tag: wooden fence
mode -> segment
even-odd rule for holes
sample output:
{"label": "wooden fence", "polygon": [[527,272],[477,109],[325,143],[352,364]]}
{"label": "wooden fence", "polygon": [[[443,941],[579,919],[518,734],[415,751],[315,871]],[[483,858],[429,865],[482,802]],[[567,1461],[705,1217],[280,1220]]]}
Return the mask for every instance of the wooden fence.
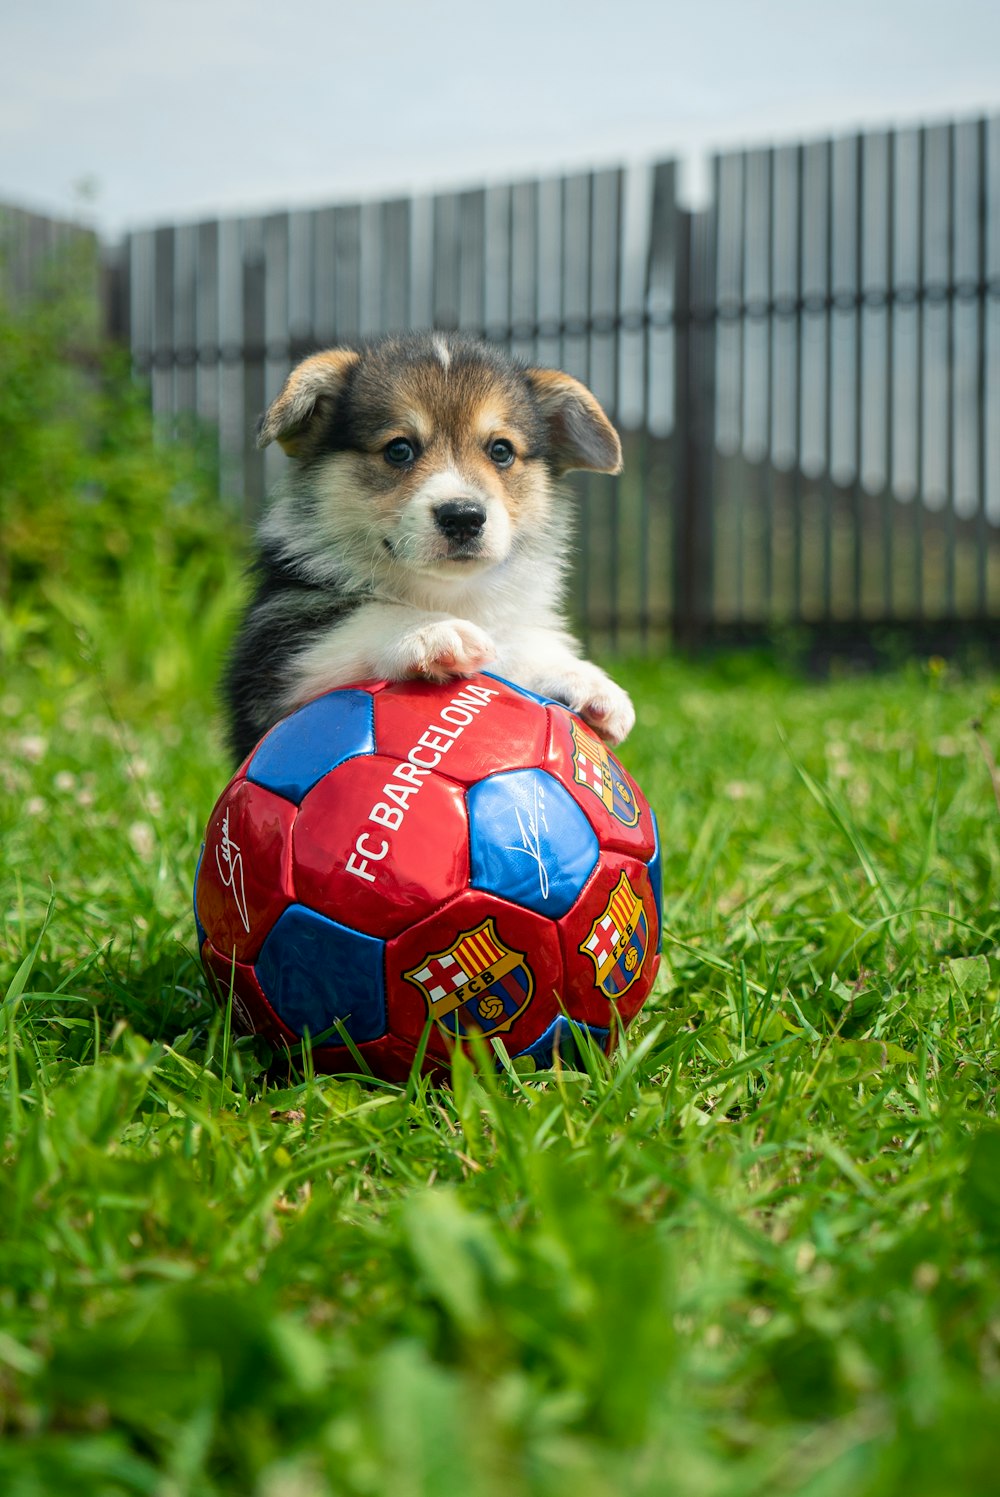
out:
{"label": "wooden fence", "polygon": [[279,450],[255,451],[254,424],[295,360],[318,347],[407,327],[459,328],[504,343],[526,359],[566,368],[589,383],[622,429],[627,464],[622,478],[587,477],[576,483],[580,533],[573,602],[584,629],[610,647],[774,632],[780,626],[807,626],[826,638],[867,634],[883,625],[930,629],[929,645],[969,631],[1000,637],[1000,120],[983,120],[721,155],[714,160],[712,204],[694,215],[677,206],[675,166],[604,171],[455,193],[151,229],[131,233],[111,258],[105,286],[109,321],[151,386],[153,409],[169,430],[195,422],[217,433],[222,486],[255,518],[284,461]]}

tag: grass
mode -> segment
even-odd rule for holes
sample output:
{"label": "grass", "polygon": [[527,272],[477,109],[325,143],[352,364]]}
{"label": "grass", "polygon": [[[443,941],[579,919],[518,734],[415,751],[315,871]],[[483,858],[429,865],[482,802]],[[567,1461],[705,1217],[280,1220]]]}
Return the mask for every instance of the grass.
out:
{"label": "grass", "polygon": [[671,661],[621,669],[641,708],[625,757],[659,809],[664,847],[667,936],[660,986],[615,1062],[527,1081],[457,1070],[451,1088],[368,1089],[359,1082],[267,1075],[251,1042],[227,1039],[194,957],[188,892],[202,823],[226,771],[208,708],[213,667],[192,628],[190,710],[154,702],[124,717],[92,666],[40,650],[10,676],[2,701],[4,979],[0,1279],[0,1480],[6,1493],[594,1493],[979,1493],[993,1486],[1000,1422],[1000,1131],[996,1128],[998,813],[982,743],[997,742],[1000,698],[985,678],[961,679],[937,663],[890,677],[809,686],[762,666],[697,670]]}
{"label": "grass", "polygon": [[48,367],[33,343],[13,377],[0,372],[0,427],[5,433],[0,594],[0,1488],[6,1496],[305,1497],[508,1497],[973,1496],[994,1489],[1000,1446],[1000,1142],[996,1113],[1000,821],[990,759],[1000,739],[1000,694],[988,676],[923,662],[890,676],[809,685],[756,658],[699,668],[668,660],[620,667],[639,705],[639,725],[623,753],[661,817],[667,933],[659,987],[614,1060],[527,1078],[456,1067],[450,1088],[283,1075],[251,1041],[234,1038],[208,996],[193,947],[190,887],[203,823],[226,772],[212,706],[220,654],[241,589],[231,540],[198,464],[160,445],[114,379],[81,416],[63,363],[19,410],[10,393]]}

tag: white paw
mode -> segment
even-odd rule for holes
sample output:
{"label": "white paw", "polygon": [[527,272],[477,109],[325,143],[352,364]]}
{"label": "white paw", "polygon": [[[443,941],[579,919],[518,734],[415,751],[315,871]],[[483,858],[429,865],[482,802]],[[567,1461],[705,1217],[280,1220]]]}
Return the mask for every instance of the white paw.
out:
{"label": "white paw", "polygon": [[403,637],[394,653],[392,676],[400,678],[418,677],[439,682],[454,677],[474,674],[495,660],[496,652],[492,641],[484,631],[468,621],[452,618],[429,624]]}
{"label": "white paw", "polygon": [[635,712],[628,694],[608,677],[601,669],[587,661],[580,661],[547,682],[542,689],[544,694],[564,703],[579,716],[609,745],[614,746],[625,740],[635,723]]}

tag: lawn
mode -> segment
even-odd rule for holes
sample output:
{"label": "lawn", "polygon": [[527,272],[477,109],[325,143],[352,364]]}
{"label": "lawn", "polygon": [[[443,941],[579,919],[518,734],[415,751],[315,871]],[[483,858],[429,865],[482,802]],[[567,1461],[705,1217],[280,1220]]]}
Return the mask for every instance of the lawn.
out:
{"label": "lawn", "polygon": [[196,956],[189,894],[202,827],[227,772],[212,698],[219,659],[241,587],[229,540],[175,451],[149,446],[138,413],[113,405],[92,414],[101,442],[64,432],[63,466],[99,474],[94,492],[50,502],[22,476],[53,455],[18,447],[19,493],[44,497],[5,510],[17,588],[0,589],[0,913],[0,1107],[0,1488],[6,1496],[317,1497],[321,1494],[748,1497],[752,1494],[976,1496],[994,1488],[1000,1453],[1000,1142],[996,1113],[1000,820],[990,756],[1000,742],[1000,693],[988,675],[920,661],[892,675],[810,684],[764,660],[622,662],[615,668],[639,704],[639,725],[621,754],[658,810],[663,844],[666,936],[658,988],[612,1062],[520,1078],[456,1068],[450,1086],[368,1087],[358,1080],[289,1075],[250,1040],[231,1037],[207,994]]}

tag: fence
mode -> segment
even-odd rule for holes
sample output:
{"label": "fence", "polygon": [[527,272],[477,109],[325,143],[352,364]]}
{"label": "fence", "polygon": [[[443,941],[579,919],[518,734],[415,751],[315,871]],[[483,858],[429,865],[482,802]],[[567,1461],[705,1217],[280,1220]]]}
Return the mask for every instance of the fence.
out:
{"label": "fence", "polygon": [[283,460],[279,451],[255,452],[254,422],[296,359],[317,347],[404,327],[459,328],[500,341],[527,359],[566,368],[590,384],[622,429],[627,467],[621,478],[586,477],[576,484],[580,532],[573,601],[584,628],[609,647],[645,645],[667,635],[684,642],[805,624],[827,639],[889,625],[932,629],[931,643],[957,631],[1000,636],[1000,122],[992,119],[717,156],[711,205],[695,215],[678,207],[674,165],[606,171],[464,192],[139,231],[125,239],[107,285],[109,319],[151,385],[154,411],[173,424],[193,418],[217,430],[222,482],[255,516]]}

